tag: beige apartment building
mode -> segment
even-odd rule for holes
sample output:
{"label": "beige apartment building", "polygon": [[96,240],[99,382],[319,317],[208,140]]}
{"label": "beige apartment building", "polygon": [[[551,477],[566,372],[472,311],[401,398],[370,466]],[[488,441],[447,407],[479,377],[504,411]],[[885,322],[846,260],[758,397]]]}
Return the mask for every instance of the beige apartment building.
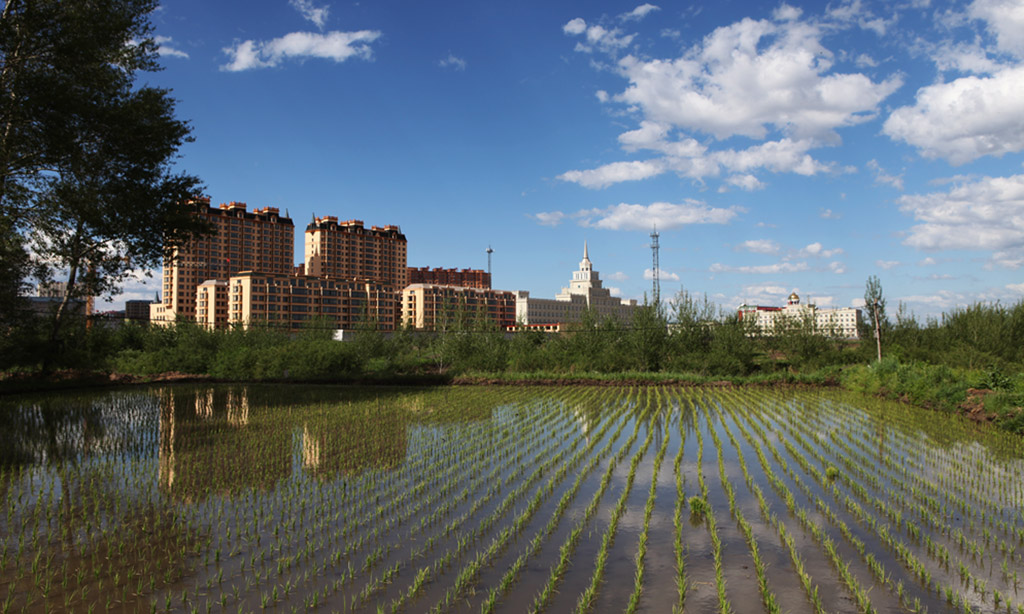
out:
{"label": "beige apartment building", "polygon": [[227,285],[227,311],[226,324],[239,324],[247,328],[251,326],[267,326],[289,330],[300,329],[313,319],[322,318],[328,321],[333,328],[352,329],[367,323],[374,323],[377,330],[394,331],[397,323],[397,295],[388,285],[379,282],[342,280],[334,278],[263,273],[247,271],[231,277]]}
{"label": "beige apartment building", "polygon": [[407,258],[407,240],[397,225],[366,228],[361,220],[338,221],[337,216],[325,216],[314,219],[307,227],[305,233],[305,274],[309,276],[377,282],[390,286],[397,293],[408,284]]}
{"label": "beige apartment building", "polygon": [[224,280],[242,271],[250,270],[273,274],[287,274],[293,271],[294,245],[294,224],[289,217],[281,216],[278,208],[268,207],[247,212],[245,203],[233,202],[214,207],[209,206],[210,198],[202,198],[185,205],[195,208],[195,212],[213,227],[214,233],[174,249],[172,258],[165,260],[163,269],[162,290],[163,302],[151,306],[151,321],[172,321],[177,318],[194,320],[197,316],[198,287],[208,280]]}
{"label": "beige apartment building", "polygon": [[504,328],[515,324],[516,306],[516,297],[513,292],[489,289],[429,284],[412,284],[403,289],[401,301],[401,313],[403,325],[417,329],[442,330],[452,325],[460,315],[465,314],[468,318],[485,317],[497,326]]}

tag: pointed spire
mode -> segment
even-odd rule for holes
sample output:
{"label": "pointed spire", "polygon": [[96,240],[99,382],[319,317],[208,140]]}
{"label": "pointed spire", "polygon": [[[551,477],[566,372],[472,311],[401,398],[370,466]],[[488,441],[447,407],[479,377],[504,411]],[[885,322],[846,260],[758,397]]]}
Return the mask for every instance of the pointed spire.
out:
{"label": "pointed spire", "polygon": [[588,252],[588,245],[586,239],[585,241],[583,258],[584,260],[588,260],[589,259]]}

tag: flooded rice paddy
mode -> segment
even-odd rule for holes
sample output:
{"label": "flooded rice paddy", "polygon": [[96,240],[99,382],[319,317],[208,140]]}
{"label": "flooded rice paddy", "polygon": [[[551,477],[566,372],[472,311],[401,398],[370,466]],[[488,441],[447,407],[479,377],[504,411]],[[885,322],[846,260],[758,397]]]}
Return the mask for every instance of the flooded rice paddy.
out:
{"label": "flooded rice paddy", "polygon": [[235,612],[277,611],[454,612],[1024,612],[1024,449],[1019,438],[978,430],[958,420],[893,404],[832,393],[758,389],[473,387],[422,391],[288,386],[173,386],[86,394],[12,397],[0,400],[0,612],[80,611]]}

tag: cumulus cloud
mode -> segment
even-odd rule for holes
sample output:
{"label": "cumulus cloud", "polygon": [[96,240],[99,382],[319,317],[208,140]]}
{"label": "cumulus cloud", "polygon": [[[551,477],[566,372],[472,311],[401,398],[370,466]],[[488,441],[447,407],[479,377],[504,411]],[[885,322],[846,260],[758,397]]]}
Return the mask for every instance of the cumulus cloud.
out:
{"label": "cumulus cloud", "polygon": [[801,257],[814,257],[831,258],[837,255],[843,254],[844,250],[840,248],[829,249],[825,249],[820,242],[814,242],[801,249],[797,254]]}
{"label": "cumulus cloud", "polygon": [[301,14],[303,18],[315,24],[318,28],[322,29],[327,21],[329,11],[329,7],[316,7],[311,0],[289,0],[289,4]]}
{"label": "cumulus cloud", "polygon": [[901,85],[898,76],[876,84],[864,75],[832,73],[832,54],[821,44],[821,28],[809,23],[794,21],[779,23],[748,18],[734,24],[718,28],[680,58],[667,60],[657,59],[645,60],[630,55],[620,61],[619,69],[630,85],[617,99],[641,108],[648,119],[713,135],[717,139],[740,136],[763,139],[770,130],[776,129],[796,138],[834,139],[836,128],[857,124],[872,118],[879,103]]}
{"label": "cumulus cloud", "polygon": [[975,0],[967,10],[971,17],[985,21],[988,28],[996,37],[999,50],[1020,57],[1024,57],[1024,9],[1018,0]]}
{"label": "cumulus cloud", "polygon": [[590,53],[597,51],[613,54],[629,46],[635,37],[635,34],[625,34],[618,28],[607,28],[599,24],[589,24],[581,18],[574,18],[565,24],[562,29],[565,34],[575,36],[584,35],[584,41],[577,42],[575,50],[579,52]]}
{"label": "cumulus cloud", "polygon": [[836,212],[831,209],[827,208],[822,208],[819,213],[819,217],[823,219],[841,219],[842,217],[841,213]]}
{"label": "cumulus cloud", "polygon": [[[774,20],[745,19],[717,29],[675,58],[651,58],[628,55],[615,63],[613,71],[627,82],[624,90],[614,96],[603,89],[598,95],[601,102],[616,102],[640,116],[640,127],[620,134],[619,142],[624,152],[654,151],[663,157],[629,161],[614,161],[589,170],[569,170],[558,177],[591,188],[601,188],[623,181],[643,180],[668,172],[700,182],[709,177],[724,176],[722,189],[758,190],[764,187],[759,171],[813,175],[834,170],[833,165],[816,160],[810,150],[839,143],[838,130],[875,118],[880,103],[902,84],[898,75],[877,82],[861,73],[843,73],[833,70],[834,56],[821,42],[830,29],[818,20],[801,20],[801,10],[784,4],[775,11]],[[587,38],[576,49],[591,52],[599,48],[613,55],[632,42],[632,37],[576,18],[563,25],[564,33]],[[745,147],[714,148],[713,144],[739,137],[761,141]],[[711,138],[701,143],[694,136],[698,132]]]}
{"label": "cumulus cloud", "polygon": [[558,176],[558,179],[575,183],[588,188],[602,188],[619,182],[640,180],[656,176],[665,172],[665,166],[661,160],[616,162],[593,169],[568,171]]}
{"label": "cumulus cloud", "polygon": [[625,281],[629,279],[629,277],[626,273],[622,272],[615,272],[606,276],[607,279],[613,281]]}
{"label": "cumulus cloud", "polygon": [[325,33],[295,32],[282,37],[263,42],[248,40],[240,42],[223,50],[230,58],[230,62],[221,66],[221,70],[234,72],[257,68],[274,67],[289,59],[321,58],[341,62],[353,57],[367,60],[372,57],[372,49],[368,45],[380,37],[381,33],[377,31],[364,30],[352,32],[343,32],[337,31]]}
{"label": "cumulus cloud", "polygon": [[905,142],[917,148],[926,158],[942,158],[955,165],[966,163],[987,155],[1000,156],[1024,149],[1024,106],[1020,102],[1024,97],[1024,66],[1016,66],[1003,69],[988,77],[968,76],[922,88],[917,92],[915,105],[897,108],[884,123],[882,131],[892,139]]}
{"label": "cumulus cloud", "polygon": [[162,57],[173,57],[187,59],[190,57],[187,53],[173,46],[173,40],[171,37],[163,36],[155,36],[154,40],[157,45],[157,53]]}
{"label": "cumulus cloud", "polygon": [[889,185],[899,190],[903,190],[904,184],[902,175],[891,175],[874,159],[868,161],[867,165],[868,169],[873,171],[875,175],[875,183]]}
{"label": "cumulus cloud", "polygon": [[659,202],[648,205],[630,204],[623,203],[603,208],[583,209],[569,215],[559,211],[536,214],[534,218],[541,224],[556,225],[566,218],[575,219],[580,226],[610,230],[642,230],[649,231],[654,225],[663,230],[669,230],[692,224],[727,224],[739,213],[739,208],[714,208],[700,201],[689,200],[679,204]]}
{"label": "cumulus cloud", "polygon": [[550,226],[556,226],[562,222],[566,216],[563,212],[557,211],[552,212],[544,212],[538,213],[533,216],[541,225]]}
{"label": "cumulus cloud", "polygon": [[903,196],[898,201],[902,211],[911,215],[918,223],[910,229],[904,244],[926,250],[962,249],[973,250],[993,250],[993,263],[1014,269],[1024,264],[1024,174],[1006,177],[984,177],[978,180],[954,186],[947,192]]}
{"label": "cumulus cloud", "polygon": [[736,249],[754,253],[767,254],[776,254],[781,250],[780,246],[777,242],[767,239],[757,239],[755,240],[748,240],[737,246]]}
{"label": "cumulus cloud", "polygon": [[[670,281],[680,281],[680,275],[666,271],[659,267],[658,271],[659,273],[659,280]],[[649,268],[644,270],[643,278],[646,280],[653,280],[654,277],[653,268]]]}
{"label": "cumulus cloud", "polygon": [[443,68],[447,67],[451,67],[458,71],[464,71],[467,65],[465,60],[456,56],[449,52],[448,56],[438,62],[439,66]]}
{"label": "cumulus cloud", "polygon": [[899,261],[892,260],[891,261],[881,260],[876,260],[875,263],[876,266],[884,270],[889,270],[903,264]]}
{"label": "cumulus cloud", "polygon": [[638,21],[652,12],[660,10],[660,7],[649,3],[645,3],[636,7],[630,12],[620,15],[619,18],[624,21]]}

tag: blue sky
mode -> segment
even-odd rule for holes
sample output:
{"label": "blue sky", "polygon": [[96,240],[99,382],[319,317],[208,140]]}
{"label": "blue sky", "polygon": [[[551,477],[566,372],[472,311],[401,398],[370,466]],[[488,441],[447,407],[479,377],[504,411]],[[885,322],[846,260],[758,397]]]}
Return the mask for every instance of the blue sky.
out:
{"label": "blue sky", "polygon": [[[792,290],[822,306],[859,306],[867,276],[879,276],[893,313],[899,300],[921,318],[980,300],[1014,302],[1024,296],[1024,2],[1011,0],[797,3],[710,2],[702,4],[614,2],[328,2],[321,0],[167,0],[152,16],[165,70],[141,77],[148,84],[171,88],[196,140],[181,151],[180,168],[201,176],[214,203],[230,201],[287,209],[301,230],[313,214],[362,219],[369,225],[399,224],[408,239],[409,266],[487,268],[486,247],[493,246],[493,286],[550,298],[569,282],[587,240],[595,268],[620,297],[641,299],[651,291],[650,227],[659,229],[662,297],[672,297],[682,286],[732,309],[742,302],[781,304]],[[154,281],[128,285],[120,299],[152,296]],[[296,239],[296,262],[302,261],[302,233]]]}

